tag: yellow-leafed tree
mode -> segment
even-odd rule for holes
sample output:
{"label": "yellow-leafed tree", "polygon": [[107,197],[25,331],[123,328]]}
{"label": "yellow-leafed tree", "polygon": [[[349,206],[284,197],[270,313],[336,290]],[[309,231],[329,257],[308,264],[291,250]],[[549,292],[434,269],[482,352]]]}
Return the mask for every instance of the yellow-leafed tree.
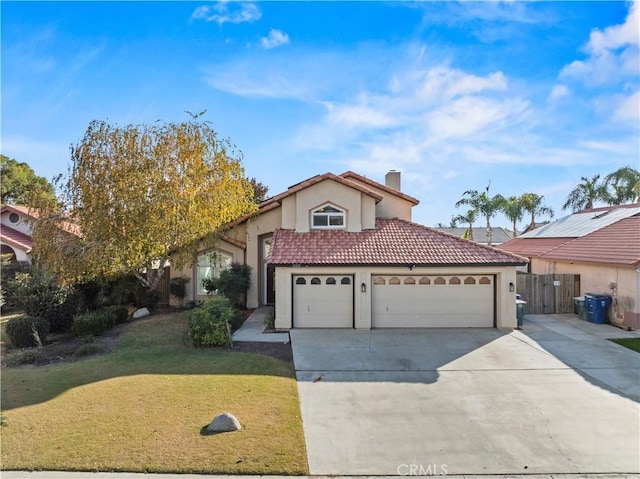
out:
{"label": "yellow-leafed tree", "polygon": [[114,126],[102,121],[95,121],[90,124],[82,140],[71,148],[72,163],[66,178],[59,182],[61,209],[40,212],[41,218],[34,226],[34,256],[40,264],[66,282],[133,272],[145,287],[154,289],[163,275],[163,266],[171,259],[180,265],[195,258],[199,247],[203,241],[212,247],[222,227],[241,216],[256,210],[252,185],[245,177],[241,162],[241,155],[229,141],[220,139],[207,122],[200,121],[194,116],[190,121],[179,123],[160,123],[145,125]]}

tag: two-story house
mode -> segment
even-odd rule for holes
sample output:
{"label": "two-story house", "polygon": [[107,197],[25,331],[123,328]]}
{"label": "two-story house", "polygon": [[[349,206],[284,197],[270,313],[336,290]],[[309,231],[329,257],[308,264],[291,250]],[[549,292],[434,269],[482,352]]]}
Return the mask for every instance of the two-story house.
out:
{"label": "two-story house", "polygon": [[252,266],[252,283],[246,303],[251,308],[274,303],[276,311],[276,328],[359,328],[485,327],[512,328],[516,326],[515,286],[516,266],[526,264],[525,259],[411,222],[412,210],[420,201],[401,192],[399,172],[390,171],[384,185],[352,172],[336,175],[328,173],[310,178],[261,203],[257,214],[242,218],[230,225],[214,253],[203,251],[194,267],[171,271],[172,277],[187,276],[191,278],[187,299],[201,300],[207,297],[201,281],[209,275],[215,275],[234,260]]}

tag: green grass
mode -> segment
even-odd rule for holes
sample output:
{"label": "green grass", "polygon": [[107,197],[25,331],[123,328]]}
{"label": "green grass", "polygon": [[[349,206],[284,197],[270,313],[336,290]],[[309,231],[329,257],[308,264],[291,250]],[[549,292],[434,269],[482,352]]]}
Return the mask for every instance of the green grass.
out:
{"label": "green grass", "polygon": [[[231,474],[308,474],[305,447],[294,372],[289,364],[264,356],[223,351],[195,350],[185,343],[186,313],[157,316],[134,323],[123,333],[117,350],[107,355],[61,365],[38,367],[4,368],[2,372],[2,469],[114,471]],[[233,413],[244,427],[238,432],[204,436],[199,431],[221,412]]]}
{"label": "green grass", "polygon": [[640,338],[626,338],[622,339],[610,339],[610,341],[614,342],[623,346],[627,348],[640,353]]}

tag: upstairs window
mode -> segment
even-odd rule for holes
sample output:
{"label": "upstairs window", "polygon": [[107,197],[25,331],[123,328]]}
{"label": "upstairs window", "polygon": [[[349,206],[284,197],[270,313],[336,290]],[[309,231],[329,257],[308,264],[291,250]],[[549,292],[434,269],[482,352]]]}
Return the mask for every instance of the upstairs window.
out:
{"label": "upstairs window", "polygon": [[345,212],[331,205],[326,205],[312,212],[312,227],[318,229],[343,229],[345,226]]}

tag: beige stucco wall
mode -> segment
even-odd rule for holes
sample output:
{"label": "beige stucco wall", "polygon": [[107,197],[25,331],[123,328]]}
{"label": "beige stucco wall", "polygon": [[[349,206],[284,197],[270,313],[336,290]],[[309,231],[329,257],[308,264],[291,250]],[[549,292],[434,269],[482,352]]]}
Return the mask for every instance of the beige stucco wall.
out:
{"label": "beige stucco wall", "polygon": [[412,211],[413,203],[375,187],[369,184],[361,182],[354,178],[349,178],[350,181],[360,184],[370,190],[383,196],[383,198],[376,206],[375,216],[383,218],[398,218],[411,221],[412,217]]}
{"label": "beige stucco wall", "polygon": [[251,268],[251,285],[247,295],[247,308],[257,308],[262,303],[261,292],[263,288],[262,281],[262,271],[263,265],[260,258],[261,244],[263,238],[271,234],[281,226],[283,214],[283,207],[266,212],[246,222],[246,262]]}
{"label": "beige stucco wall", "polygon": [[2,213],[0,220],[1,223],[13,229],[29,236],[31,236],[32,232],[32,220],[27,217],[21,213],[16,213],[20,218],[17,223],[13,223],[9,220],[9,216],[13,213],[10,211],[6,211]]}
{"label": "beige stucco wall", "polygon": [[[298,232],[307,232],[310,230],[311,216],[311,212],[327,203],[331,204],[346,211],[346,230],[352,232],[358,232],[362,231],[362,209],[361,192],[331,180],[325,180],[300,191],[295,194],[295,229]],[[290,224],[286,220],[282,226],[286,228],[284,224]],[[285,213],[289,214],[290,209],[286,209]]]}
{"label": "beige stucco wall", "polygon": [[14,246],[0,241],[0,245],[5,245],[11,248],[13,251],[18,262],[22,262],[31,263],[31,259],[30,255],[27,254],[27,252]]}
{"label": "beige stucco wall", "polygon": [[[360,329],[371,329],[372,274],[396,275],[404,275],[409,273],[408,268],[404,267],[328,267],[324,268],[300,267],[276,267],[276,329],[290,329],[292,325],[292,303],[293,293],[292,276],[298,274],[335,274],[354,275],[354,285],[355,297],[354,306],[355,328]],[[414,268],[410,274],[421,275],[449,275],[453,274],[496,275],[496,324],[499,329],[511,329],[517,326],[515,294],[509,292],[509,283],[516,283],[516,272],[515,267],[489,267],[441,268]],[[366,284],[366,292],[361,292],[361,283]]]}
{"label": "beige stucco wall", "polygon": [[376,200],[370,196],[363,193],[361,193],[361,224],[363,230],[375,229],[376,207]]}
{"label": "beige stucco wall", "polygon": [[[640,314],[640,294],[638,290],[638,273],[635,268],[609,265],[564,262],[544,260],[533,258],[531,264],[531,272],[535,274],[569,273],[580,275],[581,295],[589,292],[613,296],[612,306],[608,312],[608,320],[617,323],[622,323],[625,312],[637,315]],[[613,290],[611,287],[613,282],[616,286]]]}

